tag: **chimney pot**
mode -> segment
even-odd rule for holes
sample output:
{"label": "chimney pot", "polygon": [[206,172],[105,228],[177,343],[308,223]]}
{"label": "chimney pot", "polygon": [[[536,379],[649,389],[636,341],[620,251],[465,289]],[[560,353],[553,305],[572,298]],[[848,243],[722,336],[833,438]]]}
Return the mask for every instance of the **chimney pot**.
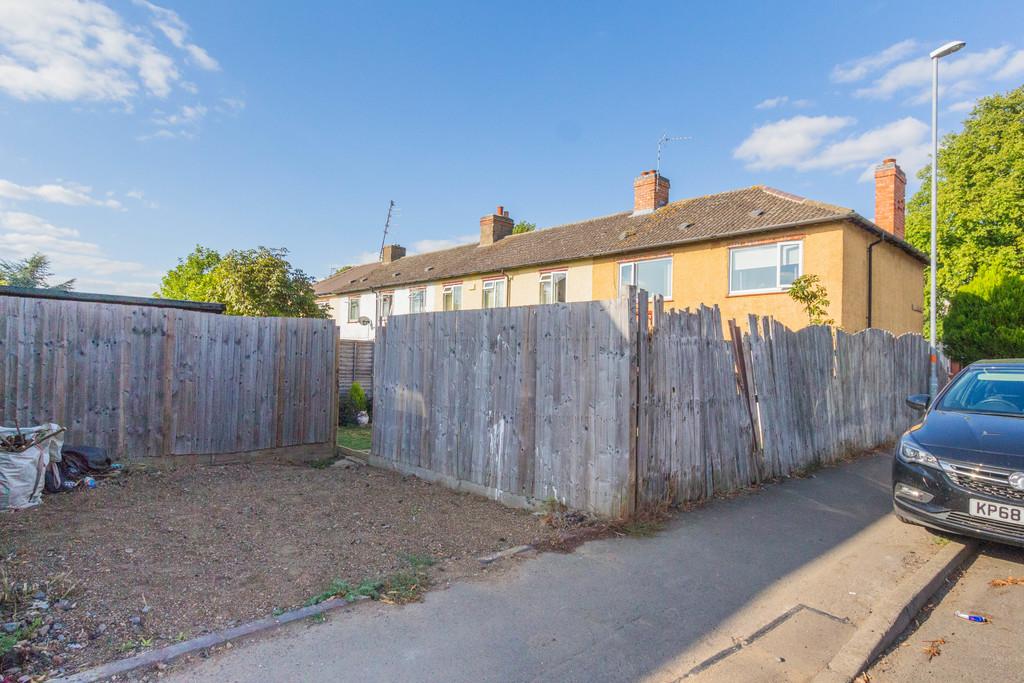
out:
{"label": "chimney pot", "polygon": [[494,214],[485,216],[480,219],[480,241],[479,246],[485,246],[490,245],[512,234],[514,224],[508,213],[502,205],[498,205]]}
{"label": "chimney pot", "polygon": [[634,181],[634,215],[649,213],[667,204],[669,200],[670,180],[654,170],[643,171]]}
{"label": "chimney pot", "polygon": [[886,158],[875,170],[875,223],[883,229],[901,239],[905,239],[905,201],[906,175],[896,162],[895,158]]}
{"label": "chimney pot", "polygon": [[394,244],[389,245],[385,245],[382,252],[382,262],[386,264],[394,261],[405,256],[406,254],[406,249],[400,245]]}

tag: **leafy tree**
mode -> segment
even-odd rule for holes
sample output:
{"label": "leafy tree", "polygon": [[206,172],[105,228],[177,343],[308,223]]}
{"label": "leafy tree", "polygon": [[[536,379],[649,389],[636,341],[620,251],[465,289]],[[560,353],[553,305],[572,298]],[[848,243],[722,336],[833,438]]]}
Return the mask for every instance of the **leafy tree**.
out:
{"label": "leafy tree", "polygon": [[518,234],[532,232],[536,230],[536,224],[530,222],[524,221],[520,221],[513,226],[512,234]]}
{"label": "leafy tree", "polygon": [[363,411],[367,410],[368,400],[366,395],[359,382],[353,382],[350,387],[349,399],[356,411]]}
{"label": "leafy tree", "polygon": [[286,258],[288,253],[287,249],[261,247],[245,250],[233,250],[222,256],[214,250],[197,245],[195,250],[164,276],[156,297],[219,302],[225,304],[227,313],[233,315],[304,317],[323,318],[329,316],[327,307],[317,303],[312,285],[314,281],[301,270],[293,268]]}
{"label": "leafy tree", "polygon": [[55,289],[65,291],[73,290],[75,280],[71,279],[61,283],[49,284],[48,280],[52,275],[49,259],[46,255],[38,252],[25,259],[13,261],[0,260],[0,285],[28,288]]}
{"label": "leafy tree", "polygon": [[[1009,92],[982,98],[965,121],[961,132],[948,134],[943,139],[939,154],[937,245],[938,252],[937,291],[939,318],[937,324],[941,326],[952,295],[972,280],[982,265],[991,264],[1011,274],[1024,274],[1024,85]],[[907,205],[907,240],[927,254],[930,248],[930,193],[931,171],[930,165],[917,174],[923,184]]]}
{"label": "leafy tree", "polygon": [[788,290],[789,296],[802,305],[807,315],[810,325],[835,325],[834,320],[827,316],[830,303],[826,287],[820,281],[819,276],[812,274],[805,274],[795,279]]}
{"label": "leafy tree", "polygon": [[958,289],[952,297],[944,323],[943,345],[948,356],[965,364],[984,358],[1001,358],[1024,357],[1024,277],[1008,272],[1000,266],[983,266],[970,283]]}

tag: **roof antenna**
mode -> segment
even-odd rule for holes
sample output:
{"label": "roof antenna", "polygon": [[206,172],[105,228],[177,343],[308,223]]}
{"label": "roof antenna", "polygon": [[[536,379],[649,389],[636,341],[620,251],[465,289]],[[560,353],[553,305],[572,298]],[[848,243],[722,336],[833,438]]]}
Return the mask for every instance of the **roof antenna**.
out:
{"label": "roof antenna", "polygon": [[674,141],[687,141],[693,139],[689,136],[670,136],[665,132],[658,141],[657,146],[656,171],[655,186],[655,196],[656,198],[659,187],[660,175],[660,167],[663,147],[668,143]]}
{"label": "roof antenna", "polygon": [[396,208],[396,204],[394,200],[390,200],[385,224],[382,239],[379,255],[379,261],[383,261],[384,248],[387,240],[388,231],[392,220],[393,212]]}

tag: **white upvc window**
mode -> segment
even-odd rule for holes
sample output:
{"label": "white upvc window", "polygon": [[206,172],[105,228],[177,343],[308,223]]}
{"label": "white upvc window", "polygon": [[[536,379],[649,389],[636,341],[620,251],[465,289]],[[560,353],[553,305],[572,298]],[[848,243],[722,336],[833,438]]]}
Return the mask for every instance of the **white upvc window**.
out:
{"label": "white upvc window", "polygon": [[358,322],[360,318],[360,301],[358,296],[348,298],[348,322]]}
{"label": "white upvc window", "polygon": [[483,308],[492,308],[503,307],[507,305],[506,296],[506,280],[503,278],[484,281],[483,286]]}
{"label": "white upvc window", "polygon": [[462,293],[462,283],[446,285],[443,288],[442,293],[443,311],[457,311],[461,309]]}
{"label": "white upvc window", "polygon": [[734,294],[764,293],[785,291],[802,272],[802,241],[786,241],[748,247],[739,247],[730,249],[729,293]]}
{"label": "white upvc window", "polygon": [[391,314],[393,308],[394,298],[394,293],[386,293],[380,295],[380,317],[382,322],[386,321]]}
{"label": "white upvc window", "polygon": [[541,304],[560,303],[566,302],[567,271],[553,271],[551,272],[542,273],[540,277],[539,300]]}
{"label": "white upvc window", "polygon": [[409,307],[410,313],[418,313],[426,311],[425,302],[425,296],[426,292],[425,288],[419,288],[417,289],[410,290],[409,297]]}
{"label": "white upvc window", "polygon": [[632,285],[645,290],[652,295],[659,295],[667,299],[672,299],[672,279],[673,261],[672,257],[659,258],[624,262],[619,263],[619,279],[620,293],[625,286]]}

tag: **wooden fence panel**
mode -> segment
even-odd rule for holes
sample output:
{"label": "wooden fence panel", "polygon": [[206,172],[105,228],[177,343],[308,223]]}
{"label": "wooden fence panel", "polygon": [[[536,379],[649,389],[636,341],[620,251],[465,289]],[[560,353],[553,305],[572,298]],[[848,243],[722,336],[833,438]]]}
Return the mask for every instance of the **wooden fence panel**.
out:
{"label": "wooden fence panel", "polygon": [[326,320],[233,317],[201,312],[132,305],[0,296],[0,424],[56,422],[67,427],[66,442],[100,446],[125,459],[167,455],[217,455],[313,444],[333,445],[336,416],[333,404],[336,384],[335,326]]}
{"label": "wooden fence panel", "polygon": [[[352,384],[358,382],[368,397],[372,397],[374,365],[374,341],[350,340],[343,339],[338,342],[339,347],[338,356],[338,383],[340,395],[344,397],[348,396]],[[385,326],[377,330],[377,334],[383,334]],[[395,316],[396,320],[401,316]]]}
{"label": "wooden fence panel", "polygon": [[374,454],[397,464],[417,467],[494,491],[530,498],[553,498],[571,507],[612,515],[624,514],[631,503],[629,460],[631,437],[627,418],[631,392],[630,352],[634,327],[629,326],[629,300],[394,316],[376,339],[374,354]]}
{"label": "wooden fence panel", "polygon": [[772,319],[750,316],[747,335],[732,321],[728,340],[717,308],[665,312],[663,300],[655,296],[648,315],[646,293],[639,291],[613,302],[592,302],[460,312],[394,316],[377,338],[374,354],[374,454],[381,459],[438,473],[452,481],[476,484],[496,496],[506,493],[537,499],[553,498],[569,506],[608,515],[629,514],[638,504],[697,500],[838,459],[892,441],[917,417],[904,406],[904,396],[927,388],[928,344],[916,334],[895,338],[880,329],[851,334],[821,326],[793,332]]}

